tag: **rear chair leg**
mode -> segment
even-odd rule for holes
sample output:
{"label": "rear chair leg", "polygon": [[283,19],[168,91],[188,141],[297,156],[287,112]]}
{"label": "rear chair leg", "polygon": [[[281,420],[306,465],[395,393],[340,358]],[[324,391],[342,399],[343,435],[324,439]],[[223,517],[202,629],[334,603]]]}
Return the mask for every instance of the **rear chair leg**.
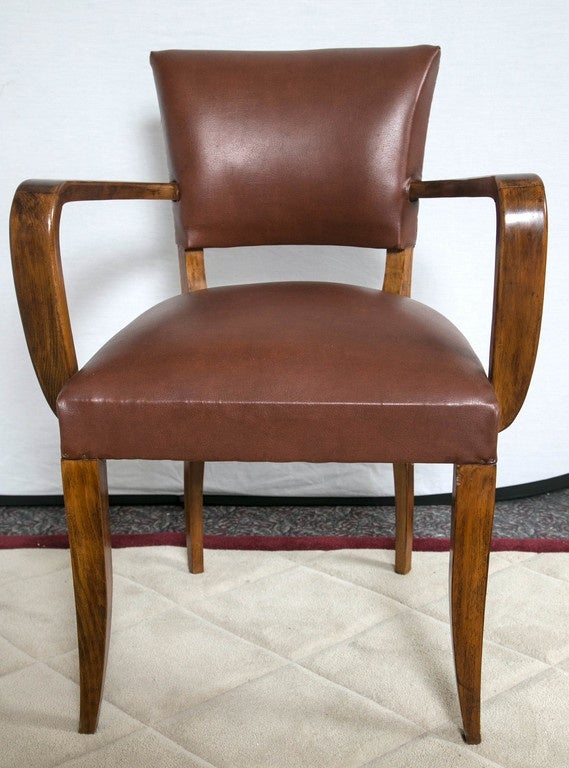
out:
{"label": "rear chair leg", "polygon": [[414,485],[414,466],[410,463],[397,463],[393,465],[395,488],[396,524],[395,561],[395,571],[399,574],[407,574],[411,568],[413,540]]}
{"label": "rear chair leg", "polygon": [[110,631],[112,594],[112,572],[106,465],[104,461],[94,460],[62,460],[63,489],[67,517],[76,609],[79,656],[80,682],[80,733],[94,733],[97,727],[104,683]]}
{"label": "rear chair leg", "polygon": [[188,563],[190,572],[195,574],[204,572],[203,545],[203,490],[204,462],[186,461],[184,465],[184,500],[186,524],[186,536]]}
{"label": "rear chair leg", "polygon": [[488,569],[495,499],[496,465],[455,465],[451,534],[450,580],[450,608],[456,676],[466,744],[479,744],[481,739],[480,722],[481,674],[484,618]]}

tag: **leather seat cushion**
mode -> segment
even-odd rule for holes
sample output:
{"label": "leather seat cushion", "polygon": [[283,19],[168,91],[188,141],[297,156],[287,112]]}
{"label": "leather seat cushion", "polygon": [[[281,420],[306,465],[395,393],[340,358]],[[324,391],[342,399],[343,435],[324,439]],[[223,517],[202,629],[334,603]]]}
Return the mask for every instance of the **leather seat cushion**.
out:
{"label": "leather seat cushion", "polygon": [[127,458],[193,460],[486,463],[495,461],[499,406],[481,363],[462,334],[440,314],[414,300],[361,287],[329,283],[292,282],[220,287],[172,297],[146,312],[112,338],[62,389],[57,404],[64,458]]}

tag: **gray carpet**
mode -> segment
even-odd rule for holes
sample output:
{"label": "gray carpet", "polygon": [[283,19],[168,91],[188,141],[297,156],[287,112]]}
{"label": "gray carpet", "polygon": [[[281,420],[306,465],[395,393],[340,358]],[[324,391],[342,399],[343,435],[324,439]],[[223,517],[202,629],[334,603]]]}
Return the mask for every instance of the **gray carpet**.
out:
{"label": "gray carpet", "polygon": [[[394,536],[394,511],[392,506],[282,506],[238,506],[230,505],[208,506],[204,508],[205,534],[284,536]],[[569,539],[569,489],[536,496],[497,503],[494,528],[494,535],[499,538]],[[111,524],[113,533],[151,533],[184,530],[184,513],[181,505],[121,505],[111,507]],[[17,535],[38,535],[66,533],[65,510],[60,506],[0,506],[0,536]],[[447,505],[417,506],[415,513],[415,533],[417,537],[448,537],[450,529],[450,511]]]}

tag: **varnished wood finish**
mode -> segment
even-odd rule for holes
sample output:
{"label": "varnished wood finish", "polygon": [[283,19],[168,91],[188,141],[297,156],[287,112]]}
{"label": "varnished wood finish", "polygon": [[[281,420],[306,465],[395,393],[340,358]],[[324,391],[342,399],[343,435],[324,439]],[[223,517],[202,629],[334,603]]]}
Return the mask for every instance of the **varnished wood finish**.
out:
{"label": "varnished wood finish", "polygon": [[[395,572],[404,575],[410,571],[412,559],[414,502],[414,465],[409,463],[393,464],[395,495],[396,515],[395,540]],[[409,297],[411,293],[413,255],[413,247],[401,250],[388,250],[386,254],[386,261],[383,287],[383,291]]]}
{"label": "varnished wood finish", "polygon": [[[186,461],[184,465],[184,501],[186,528],[186,538],[188,565],[191,573],[197,574],[204,572],[203,537],[203,488],[204,462]],[[203,250],[179,248],[179,257],[181,289],[184,293],[207,289],[204,255]]]}
{"label": "varnished wood finish", "polygon": [[395,488],[396,520],[395,555],[395,572],[403,575],[410,571],[412,562],[414,504],[414,465],[410,463],[397,463],[393,465]]}
{"label": "varnished wood finish", "polygon": [[547,217],[545,193],[541,181],[537,179],[514,182],[499,181],[497,206],[499,238],[498,242],[489,376],[496,391],[501,410],[500,428],[504,429],[514,420],[524,401],[531,379],[538,348],[544,296],[547,244]]}
{"label": "varnished wood finish", "polygon": [[183,293],[191,292],[207,288],[206,279],[204,253],[203,249],[186,249],[180,248],[179,254],[180,274],[181,285]]}
{"label": "varnished wood finish", "polygon": [[496,465],[464,465],[455,467],[451,531],[450,584],[450,604],[453,645],[458,692],[463,722],[465,741],[470,744],[480,744],[480,703],[483,633],[486,592],[495,498],[496,474]]}
{"label": "varnished wood finish", "polygon": [[500,429],[504,429],[512,423],[520,409],[527,393],[536,358],[542,315],[545,275],[547,240],[547,213],[545,193],[541,179],[536,175],[519,176],[513,175],[460,180],[413,182],[410,188],[410,199],[424,197],[487,196],[495,201],[497,217],[496,261],[493,314],[489,372],[500,406]]}
{"label": "varnished wood finish", "polygon": [[67,517],[76,609],[80,676],[80,733],[94,733],[97,727],[104,682],[111,622],[112,583],[111,552],[107,487],[105,462],[96,460],[63,460],[62,465],[63,488]]}
{"label": "varnished wood finish", "polygon": [[409,297],[411,293],[412,267],[413,261],[413,249],[412,247],[401,250],[387,250],[383,287],[383,291],[397,294]]}
{"label": "varnished wood finish", "polygon": [[203,490],[204,462],[186,461],[184,465],[184,500],[186,524],[186,536],[188,563],[189,571],[195,574],[204,572],[203,543]]}
{"label": "varnished wood finish", "polygon": [[130,199],[177,200],[178,192],[176,184],[153,184],[121,182],[49,181],[31,181],[21,183],[15,194],[10,217],[10,235],[13,270],[19,306],[30,355],[43,392],[51,408],[55,410],[56,398],[63,385],[78,369],[69,316],[60,256],[59,229],[62,206],[66,203],[83,200]]}

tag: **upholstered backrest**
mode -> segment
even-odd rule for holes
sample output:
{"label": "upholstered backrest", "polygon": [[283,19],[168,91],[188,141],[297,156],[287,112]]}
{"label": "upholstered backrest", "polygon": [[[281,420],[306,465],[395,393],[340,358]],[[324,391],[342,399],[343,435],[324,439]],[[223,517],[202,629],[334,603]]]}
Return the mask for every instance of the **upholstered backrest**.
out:
{"label": "upholstered backrest", "polygon": [[398,248],[415,244],[417,205],[408,201],[407,189],[410,180],[420,178],[428,116],[439,62],[439,49],[430,45],[405,48],[324,50],[283,52],[165,51],[151,54],[165,131],[172,178],[179,184],[181,196],[176,206],[177,240],[184,248],[266,244],[327,244]]}

